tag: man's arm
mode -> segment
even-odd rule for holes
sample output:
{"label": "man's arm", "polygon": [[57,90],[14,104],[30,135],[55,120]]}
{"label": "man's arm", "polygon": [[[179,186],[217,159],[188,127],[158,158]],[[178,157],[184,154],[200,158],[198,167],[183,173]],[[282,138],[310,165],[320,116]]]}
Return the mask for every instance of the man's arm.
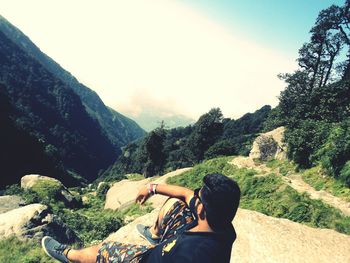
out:
{"label": "man's arm", "polygon": [[[157,194],[159,194],[163,195],[180,199],[188,204],[193,196],[194,192],[190,189],[184,187],[171,185],[163,184],[158,184],[156,190]],[[136,202],[140,202],[142,205],[151,195],[148,190],[148,184],[140,189],[138,194],[136,198]]]}

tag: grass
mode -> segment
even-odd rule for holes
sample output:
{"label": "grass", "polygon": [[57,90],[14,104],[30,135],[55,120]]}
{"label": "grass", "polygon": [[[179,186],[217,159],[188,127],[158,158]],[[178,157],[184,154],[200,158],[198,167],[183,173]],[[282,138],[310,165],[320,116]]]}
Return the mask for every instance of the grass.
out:
{"label": "grass", "polygon": [[139,181],[145,179],[145,177],[141,174],[135,173],[131,173],[133,174],[127,174],[126,177],[128,180],[133,181]]}
{"label": "grass", "polygon": [[301,174],[302,177],[305,182],[309,184],[317,190],[323,190],[328,192],[335,196],[339,197],[345,200],[346,201],[350,202],[350,189],[344,184],[340,181],[335,179],[332,177],[326,175],[324,171],[320,166],[317,166],[310,169],[304,170]]}
{"label": "grass", "polygon": [[132,217],[134,218],[139,217],[151,212],[154,209],[151,204],[146,202],[146,203],[142,205],[138,204],[135,203],[119,211],[119,214],[121,218]]}
{"label": "grass", "polygon": [[266,162],[266,166],[272,169],[273,170],[277,170],[280,175],[285,176],[289,173],[292,173],[296,171],[296,165],[287,160],[279,160],[273,159]]}
{"label": "grass", "polygon": [[263,177],[255,177],[256,171],[248,169],[240,169],[228,163],[233,157],[223,157],[209,160],[197,165],[191,170],[185,173],[175,177],[169,178],[167,182],[173,184],[184,186],[193,189],[201,186],[204,175],[210,173],[219,172],[237,181],[241,189],[241,198],[240,207],[243,208],[260,212],[270,216],[289,219],[295,222],[302,223],[313,227],[328,228],[333,229],[341,233],[350,234],[350,217],[346,217],[338,210],[318,200],[310,199],[307,194],[301,194],[283,182],[281,178],[272,173]]}
{"label": "grass", "polygon": [[5,239],[0,240],[0,262],[13,263],[52,263],[57,262],[52,259],[48,257],[42,249],[39,243],[32,240],[22,241],[15,237],[10,237]]}

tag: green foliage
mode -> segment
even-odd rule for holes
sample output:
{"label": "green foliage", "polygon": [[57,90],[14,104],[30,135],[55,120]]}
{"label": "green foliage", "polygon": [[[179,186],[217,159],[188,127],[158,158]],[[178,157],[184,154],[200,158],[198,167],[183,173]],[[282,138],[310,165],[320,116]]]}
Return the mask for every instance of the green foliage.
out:
{"label": "green foliage", "polygon": [[110,188],[109,184],[104,182],[105,183],[101,183],[98,188],[96,192],[96,196],[102,200],[104,201],[106,199],[106,195],[108,191]]}
{"label": "green foliage", "polygon": [[223,116],[221,110],[218,108],[213,108],[207,113],[201,116],[194,126],[194,130],[189,137],[188,142],[188,146],[192,154],[195,161],[198,162],[204,159],[204,154],[209,148],[212,145],[217,141],[222,134],[223,130]]}
{"label": "green foliage", "polygon": [[160,127],[152,131],[146,136],[141,145],[141,149],[139,157],[144,164],[142,173],[146,177],[150,177],[163,172],[166,157],[164,151],[165,130],[162,123],[161,127]]}
{"label": "green foliage", "polygon": [[126,178],[131,181],[137,181],[145,179],[143,178],[145,177],[141,174],[135,173],[130,173],[132,174],[128,174],[127,173]]}
{"label": "green foliage", "polygon": [[286,124],[281,112],[280,106],[278,106],[274,108],[269,112],[267,117],[265,121],[262,123],[263,127],[262,131],[265,132],[271,131]]}
{"label": "green foliage", "polygon": [[285,80],[288,86],[281,93],[279,98],[280,102],[274,116],[266,123],[267,127],[276,121],[283,120],[287,127],[287,131],[285,135],[285,140],[288,145],[289,157],[302,168],[307,168],[320,163],[329,175],[340,179],[350,187],[350,180],[346,172],[341,172],[350,155],[349,133],[350,77],[350,35],[348,14],[349,8],[349,0],[343,6],[333,5],[321,11],[310,31],[311,35],[310,40],[300,48],[298,61],[300,68],[293,73],[281,74],[280,77]]}
{"label": "green foliage", "polygon": [[[113,181],[120,180],[124,174],[132,173],[147,174],[153,175],[162,173],[180,168],[191,166],[199,162],[204,158],[207,159],[219,156],[225,156],[235,154],[248,155],[252,146],[253,141],[262,128],[263,124],[271,109],[271,106],[265,106],[255,112],[246,114],[237,120],[223,119],[220,109],[216,108],[201,116],[197,122],[191,126],[176,128],[168,130],[164,129],[153,131],[143,139],[132,143],[123,148],[123,153],[119,158],[114,165],[109,168],[98,180],[105,181]],[[161,138],[157,138],[159,131],[161,131]]]}
{"label": "green foliage", "polygon": [[[185,173],[175,177],[169,178],[167,182],[188,187],[192,189],[202,186],[202,179],[206,173],[210,173],[219,172],[236,180],[241,189],[241,200],[240,207],[247,209],[258,211],[270,216],[285,218],[315,227],[320,227],[331,228],[343,233],[350,234],[350,217],[346,217],[338,210],[325,204],[318,200],[312,200],[305,194],[300,194],[289,186],[284,183],[281,178],[272,173],[266,176],[254,176],[257,172],[250,169],[239,169],[227,163],[233,158],[226,157],[224,158],[218,158],[209,160],[197,165],[191,170]],[[270,164],[275,165],[272,161]]]}
{"label": "green foliage", "polygon": [[[315,156],[320,162],[327,172],[334,177],[339,178],[340,172],[345,164],[350,158],[350,118],[341,123],[336,125],[332,128],[328,137],[326,141],[318,151]],[[349,188],[350,186],[350,176],[349,178],[344,171],[341,178],[344,182],[348,183]]]}
{"label": "green foliage", "polygon": [[37,243],[32,240],[22,241],[15,237],[10,237],[5,239],[0,240],[0,262],[6,262],[11,263],[9,262],[24,263],[52,263],[57,262],[52,259],[48,257],[42,249],[39,243]]}
{"label": "green foliage", "polygon": [[23,191],[23,190],[18,184],[14,184],[12,185],[7,185],[5,191],[4,190],[4,195],[22,195]]}
{"label": "green foliage", "polygon": [[89,211],[86,209],[74,211],[66,209],[59,213],[59,214],[62,219],[67,225],[70,228],[74,230],[85,245],[91,244],[93,242],[100,242],[104,239],[110,234],[118,230],[122,225],[122,220],[116,212],[109,210],[105,210]]}
{"label": "green foliage", "polygon": [[228,156],[237,154],[237,152],[235,149],[236,144],[232,141],[228,140],[221,140],[223,141],[219,141],[211,146],[209,148],[205,153],[204,155],[205,159],[211,159],[215,157],[222,156]]}
{"label": "green foliage", "polygon": [[[12,167],[17,171],[12,183],[17,182],[24,173],[40,173],[59,178],[67,185],[77,185],[78,181],[68,175],[68,170],[74,171],[90,180],[95,179],[99,171],[106,168],[113,163],[118,154],[118,148],[114,147],[105,135],[96,121],[89,116],[80,98],[71,88],[56,77],[42,64],[18,46],[0,30],[0,78],[2,82],[1,88],[8,94],[8,101],[11,107],[4,115],[10,120],[11,124],[8,135],[0,136],[8,141],[0,140],[1,145],[5,144],[6,148],[1,147],[5,154],[9,148],[10,158],[5,158],[6,168],[5,173],[12,174]],[[22,149],[26,152],[25,156],[17,149]],[[14,151],[22,157],[17,159]],[[34,162],[27,162],[24,157]],[[21,145],[21,140],[26,143]]]}
{"label": "green foliage", "polygon": [[339,179],[346,184],[349,188],[350,184],[350,161],[347,161],[340,172]]}
{"label": "green foliage", "polygon": [[44,201],[48,201],[53,199],[53,200],[57,199],[57,198],[59,194],[62,189],[62,185],[58,182],[57,181],[45,180],[38,180],[31,188],[32,191],[36,192],[39,198]]}
{"label": "green foliage", "polygon": [[266,162],[266,166],[274,170],[277,170],[278,173],[284,176],[285,176],[289,173],[295,172],[297,168],[293,163],[287,160],[279,160],[273,159]]}
{"label": "green foliage", "polygon": [[316,152],[323,144],[328,136],[330,128],[333,125],[324,121],[320,121],[308,119],[304,121],[300,121],[295,127],[290,127],[286,130],[285,135],[285,140],[288,145],[288,154],[291,159],[297,164],[304,168],[310,167],[313,163],[313,156]]}
{"label": "green foliage", "polygon": [[345,184],[340,181],[326,175],[326,174],[324,170],[320,165],[303,171],[302,173],[302,177],[305,182],[309,184],[317,190],[324,190],[332,194],[332,195],[340,197],[350,202],[350,190]]}
{"label": "green foliage", "polygon": [[104,201],[100,198],[90,193],[85,195],[87,199],[84,203],[82,208],[76,209],[70,209],[62,208],[55,213],[66,223],[68,227],[75,231],[78,236],[82,241],[85,246],[86,246],[92,243],[100,242],[113,232],[117,231],[121,227],[123,223],[121,216],[117,211],[109,210],[104,210]]}
{"label": "green foliage", "polygon": [[139,217],[151,212],[154,209],[151,204],[146,202],[145,204],[141,205],[137,203],[134,203],[130,205],[124,209],[120,210],[118,213],[121,218],[132,217],[134,218]]}

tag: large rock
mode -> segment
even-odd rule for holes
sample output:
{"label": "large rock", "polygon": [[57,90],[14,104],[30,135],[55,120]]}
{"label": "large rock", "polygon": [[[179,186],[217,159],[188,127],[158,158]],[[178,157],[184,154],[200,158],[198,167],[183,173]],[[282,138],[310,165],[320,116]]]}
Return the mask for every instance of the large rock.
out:
{"label": "large rock", "polygon": [[[231,261],[241,263],[255,262],[259,263],[261,262],[278,263],[282,262],[289,263],[310,262],[308,263],[350,262],[350,236],[345,235],[329,229],[316,229],[284,219],[279,219],[264,215],[260,213],[243,209],[239,209],[233,223],[237,233],[237,239],[234,244],[231,254]],[[134,244],[149,244],[144,239],[139,236],[136,229],[136,224],[141,223],[147,225],[152,225],[157,217],[158,209],[135,220],[131,223],[121,228],[115,233],[111,234],[106,240],[113,241],[119,241]]]}
{"label": "large rock", "polygon": [[41,240],[44,235],[49,235],[55,238],[61,242],[68,243],[79,241],[79,240],[73,231],[66,227],[66,225],[56,216],[49,213],[47,206],[40,204],[31,204],[26,206],[22,207],[0,214],[0,239],[10,237],[8,236],[14,235],[21,239],[31,238],[32,239]]}
{"label": "large rock", "polygon": [[262,134],[256,138],[253,144],[252,150],[250,152],[249,157],[252,159],[258,159],[264,161],[271,159],[275,159],[280,160],[286,159],[286,154],[287,150],[285,145],[283,141],[285,129],[284,127],[279,127],[272,131]]}
{"label": "large rock", "polygon": [[72,208],[74,207],[78,207],[81,205],[81,201],[74,197],[74,195],[58,180],[57,179],[46,176],[39,175],[35,174],[30,174],[32,175],[26,175],[21,178],[21,187],[24,189],[32,189],[37,183],[41,182],[45,182],[52,183],[57,187],[59,188],[60,195],[59,193],[58,199],[62,200],[65,204],[67,206]]}
{"label": "large rock", "polygon": [[21,197],[17,196],[13,196],[8,195],[4,196],[0,196],[0,214],[20,207],[24,205],[25,204],[24,200]]}
{"label": "large rock", "polygon": [[[182,168],[157,178],[149,178],[138,181],[123,180],[114,184],[109,190],[106,195],[106,200],[104,208],[107,209],[118,209],[123,208],[135,202],[135,199],[140,188],[152,181],[154,183],[160,184],[164,184],[168,178],[178,175],[187,171],[192,168]],[[154,207],[158,207],[168,198],[160,195],[155,195],[150,198],[149,201]]]}

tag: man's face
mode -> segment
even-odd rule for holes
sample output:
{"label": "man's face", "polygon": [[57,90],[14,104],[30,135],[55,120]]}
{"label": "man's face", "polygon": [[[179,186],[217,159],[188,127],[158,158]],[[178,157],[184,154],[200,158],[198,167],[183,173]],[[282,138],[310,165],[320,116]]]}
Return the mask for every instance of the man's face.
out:
{"label": "man's face", "polygon": [[202,199],[201,198],[201,189],[203,188],[198,188],[194,190],[194,196],[196,199],[195,207],[194,212],[195,212],[198,219],[204,220],[205,218],[205,211]]}

